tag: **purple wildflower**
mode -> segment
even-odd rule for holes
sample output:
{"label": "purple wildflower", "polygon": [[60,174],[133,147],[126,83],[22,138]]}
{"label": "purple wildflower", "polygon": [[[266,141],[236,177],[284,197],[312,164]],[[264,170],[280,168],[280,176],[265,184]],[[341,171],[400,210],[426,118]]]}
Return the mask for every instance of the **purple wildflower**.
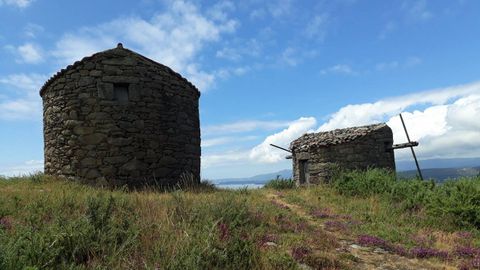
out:
{"label": "purple wildflower", "polygon": [[229,233],[229,229],[227,224],[222,222],[223,223],[218,223],[217,228],[218,226],[219,232],[219,236],[220,240],[224,241],[228,239],[230,234]]}
{"label": "purple wildflower", "polygon": [[419,258],[427,258],[436,257],[442,259],[447,259],[449,255],[447,251],[444,251],[431,248],[421,247],[415,247],[410,250],[410,254],[414,257]]}
{"label": "purple wildflower", "polygon": [[302,261],[307,255],[311,253],[311,252],[310,248],[302,246],[298,247],[295,247],[293,248],[291,254],[292,252],[292,257],[297,261]]}
{"label": "purple wildflower", "polygon": [[403,246],[397,245],[395,245],[391,247],[391,251],[401,256],[408,256],[408,252]]}
{"label": "purple wildflower", "polygon": [[318,210],[317,208],[317,210],[313,210],[310,214],[312,216],[318,218],[333,218],[336,216],[327,210],[329,209]]}
{"label": "purple wildflower", "polygon": [[381,238],[375,236],[367,235],[360,235],[358,238],[358,242],[360,245],[367,246],[372,246],[385,248],[384,247],[390,246],[388,242],[385,240]]}
{"label": "purple wildflower", "polygon": [[272,234],[266,234],[261,237],[259,243],[260,241],[260,245],[265,245],[265,243],[270,242],[276,242],[278,241],[278,237],[276,235]]}
{"label": "purple wildflower", "polygon": [[295,227],[296,227],[295,230],[297,232],[304,231],[308,229],[308,224],[305,222],[301,222],[297,223]]}
{"label": "purple wildflower", "polygon": [[409,254],[408,253],[404,247],[397,245],[395,245],[381,238],[375,236],[367,235],[360,235],[357,240],[359,244],[365,246],[378,247],[383,249],[387,251],[393,252],[399,255],[403,256],[407,256]]}
{"label": "purple wildflower", "polygon": [[428,247],[433,245],[434,243],[434,239],[431,238],[431,237],[423,235],[415,235],[410,238],[419,246],[424,247]]}
{"label": "purple wildflower", "polygon": [[324,223],[325,227],[326,230],[330,231],[334,231],[345,230],[347,229],[347,225],[345,223],[338,221],[328,221]]}
{"label": "purple wildflower", "polygon": [[456,232],[456,236],[461,239],[470,239],[474,236],[473,235],[471,232],[465,231],[458,231],[460,232]]}
{"label": "purple wildflower", "polygon": [[475,248],[468,246],[464,246],[466,247],[457,247],[455,250],[455,254],[459,256],[460,257],[473,257],[477,255],[480,255],[480,250],[479,248]]}
{"label": "purple wildflower", "polygon": [[12,228],[12,222],[11,218],[5,216],[0,218],[0,227],[2,227],[8,230]]}

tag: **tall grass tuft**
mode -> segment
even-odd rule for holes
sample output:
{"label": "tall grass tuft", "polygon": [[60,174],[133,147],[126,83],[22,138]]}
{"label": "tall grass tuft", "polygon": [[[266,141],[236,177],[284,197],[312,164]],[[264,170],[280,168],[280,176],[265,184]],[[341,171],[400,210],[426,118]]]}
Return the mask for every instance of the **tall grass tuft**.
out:
{"label": "tall grass tuft", "polygon": [[441,220],[444,224],[448,224],[455,228],[475,228],[480,229],[480,177],[462,178],[463,179],[445,181],[443,184],[437,184],[432,180],[428,180],[422,181],[417,179],[407,180],[396,180],[394,173],[385,170],[377,169],[363,171],[350,171],[341,173],[333,180],[331,184],[341,195],[367,197],[375,195],[387,200],[401,211],[417,211],[425,210],[427,216],[434,224]]}
{"label": "tall grass tuft", "polygon": [[296,186],[295,181],[290,178],[289,179],[285,178],[281,178],[280,175],[277,175],[276,179],[273,179],[267,182],[264,186],[266,188],[281,190],[284,189],[291,189],[296,188]]}

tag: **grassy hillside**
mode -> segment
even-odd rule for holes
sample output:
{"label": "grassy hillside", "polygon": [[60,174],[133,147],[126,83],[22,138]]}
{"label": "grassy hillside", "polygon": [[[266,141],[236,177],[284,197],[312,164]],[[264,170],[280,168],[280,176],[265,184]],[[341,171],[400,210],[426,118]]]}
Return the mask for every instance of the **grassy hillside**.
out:
{"label": "grassy hillside", "polygon": [[131,192],[119,190],[110,191],[47,178],[40,175],[12,180],[0,180],[0,269],[292,269],[409,269],[422,268],[426,269],[451,268],[480,269],[480,178],[471,178],[439,186],[429,182],[422,183],[417,181],[398,182],[390,175],[380,171],[371,172],[342,174],[332,184],[308,188],[292,189],[290,183],[274,183],[268,188],[256,190],[216,190],[205,185],[200,188],[170,192]]}

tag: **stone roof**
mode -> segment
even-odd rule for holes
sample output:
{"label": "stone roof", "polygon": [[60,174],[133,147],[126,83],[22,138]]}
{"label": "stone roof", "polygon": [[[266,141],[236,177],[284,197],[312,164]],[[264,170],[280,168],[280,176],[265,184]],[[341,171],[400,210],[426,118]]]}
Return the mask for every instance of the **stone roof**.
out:
{"label": "stone roof", "polygon": [[58,78],[62,76],[68,72],[73,70],[81,65],[91,61],[94,61],[103,57],[110,58],[119,57],[123,57],[129,54],[134,56],[142,60],[150,63],[155,65],[159,67],[167,73],[176,77],[184,81],[195,89],[196,89],[199,95],[201,95],[197,88],[193,84],[183,77],[178,73],[174,71],[170,68],[144,56],[135,52],[130,50],[123,47],[122,43],[118,43],[117,47],[107,50],[96,53],[90,56],[85,57],[62,69],[52,76],[46,81],[40,90],[40,96],[42,96],[44,91],[48,88],[48,86],[52,83]]}
{"label": "stone roof", "polygon": [[308,133],[293,141],[290,145],[290,149],[298,151],[307,150],[313,147],[328,147],[326,146],[341,144],[353,141],[359,138],[363,137],[376,131],[383,128],[388,127],[384,122],[379,124],[369,125],[356,127],[352,127],[341,129],[337,129],[329,131],[316,133]]}

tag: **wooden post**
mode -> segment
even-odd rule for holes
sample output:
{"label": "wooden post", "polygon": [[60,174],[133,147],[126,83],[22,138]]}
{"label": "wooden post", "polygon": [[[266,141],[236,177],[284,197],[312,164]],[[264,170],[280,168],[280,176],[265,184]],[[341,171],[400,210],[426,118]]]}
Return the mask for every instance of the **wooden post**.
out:
{"label": "wooden post", "polygon": [[[413,145],[410,146],[410,147],[412,154],[414,158],[418,173],[421,180],[424,180],[418,163],[415,152],[414,153]],[[402,116],[401,113],[399,115],[404,129],[407,137],[408,143],[413,143],[410,140],[405,124]]]}
{"label": "wooden post", "polygon": [[270,146],[283,150],[287,152],[292,153],[291,151],[282,147],[272,144],[270,144]]}

